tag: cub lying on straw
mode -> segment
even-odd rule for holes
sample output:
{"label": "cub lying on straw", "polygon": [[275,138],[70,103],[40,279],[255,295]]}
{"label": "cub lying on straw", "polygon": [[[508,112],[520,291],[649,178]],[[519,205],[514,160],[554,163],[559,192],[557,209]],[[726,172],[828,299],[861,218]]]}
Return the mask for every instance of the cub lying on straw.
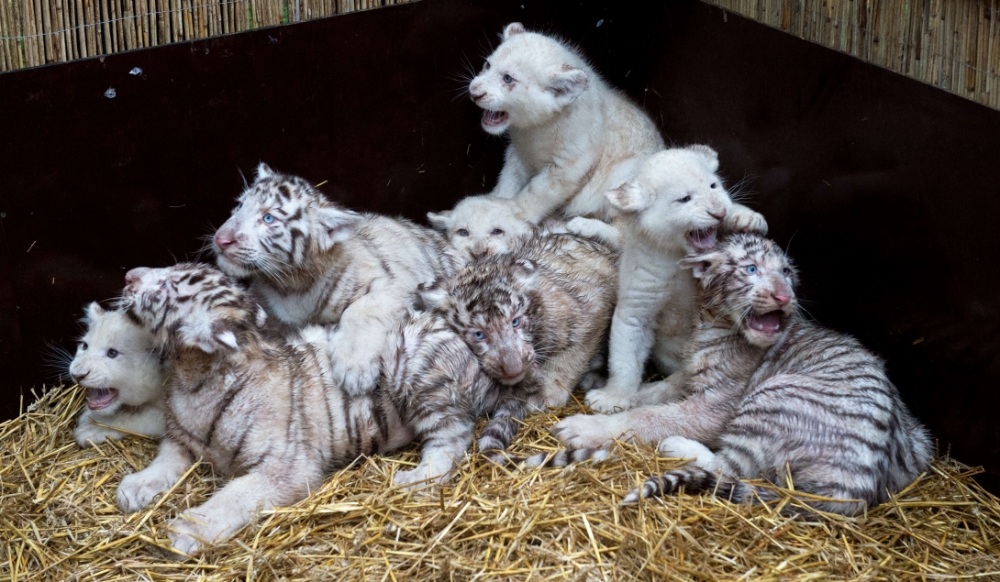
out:
{"label": "cub lying on straw", "polygon": [[267,316],[231,278],[207,265],[182,264],[162,269],[135,268],[127,274],[123,302],[128,314],[154,335],[154,343],[162,349],[171,374],[166,386],[167,430],[157,456],[148,468],[124,478],[118,490],[118,505],[124,511],[137,511],[175,484],[196,459],[203,458],[218,473],[235,477],[202,506],[192,508],[171,522],[170,538],[175,549],[187,554],[244,526],[258,509],[295,503],[320,486],[325,475],[363,455],[389,451],[417,439],[424,441],[421,463],[413,470],[395,473],[396,484],[443,478],[471,445],[476,417],[495,408],[502,391],[480,370],[475,357],[440,317],[412,312],[392,331],[382,356],[383,370],[377,388],[360,395],[351,394],[333,379],[328,345],[330,329],[310,325],[290,341],[266,339],[261,332]]}
{"label": "cub lying on straw", "polygon": [[[794,287],[798,278],[789,258],[775,242],[750,233],[730,236],[717,249],[695,254],[682,262],[701,283],[700,306],[694,336],[686,348],[683,369],[658,385],[647,388],[684,396],[679,402],[633,409],[609,416],[575,415],[553,426],[553,433],[571,448],[599,447],[620,436],[657,442],[666,456],[695,459],[690,466],[648,479],[641,488],[627,495],[625,503],[652,496],[706,490],[738,501],[775,498],[772,491],[746,484],[739,478],[764,478],[781,485],[791,481],[796,490],[831,499],[807,501],[817,509],[851,515],[882,502],[911,483],[929,464],[934,450],[926,429],[911,415],[886,373],[883,362],[853,338],[811,323],[798,314]],[[559,458],[577,460],[588,456],[578,449]]]}
{"label": "cub lying on straw", "polygon": [[87,306],[84,320],[87,330],[78,345],[77,351],[69,367],[69,371],[75,381],[88,390],[86,407],[80,415],[75,433],[76,442],[82,447],[101,443],[108,439],[122,439],[126,433],[96,424],[116,427],[129,432],[158,438],[164,434],[164,408],[160,356],[154,348],[151,335],[134,323],[121,311],[107,311],[95,302]]}

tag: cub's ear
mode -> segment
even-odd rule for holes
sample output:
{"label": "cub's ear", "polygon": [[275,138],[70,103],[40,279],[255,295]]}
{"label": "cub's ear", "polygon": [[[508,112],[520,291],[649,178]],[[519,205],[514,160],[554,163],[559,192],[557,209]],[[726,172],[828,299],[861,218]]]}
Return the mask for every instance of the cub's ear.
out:
{"label": "cub's ear", "polygon": [[318,226],[316,237],[322,252],[330,249],[336,244],[350,238],[354,227],[361,219],[361,214],[333,206],[320,207],[317,212]]}
{"label": "cub's ear", "polygon": [[449,296],[447,292],[442,285],[434,284],[428,285],[424,283],[419,283],[417,290],[415,308],[423,310],[436,310],[444,307],[448,300]]}
{"label": "cub's ear", "polygon": [[641,188],[634,184],[627,182],[616,188],[606,193],[605,196],[610,203],[616,208],[626,213],[640,212],[649,206],[649,197]]}
{"label": "cub's ear", "polygon": [[260,180],[266,178],[272,177],[277,173],[269,167],[266,163],[261,162],[258,166],[256,170],[256,180]]}
{"label": "cub's ear", "polygon": [[696,153],[703,157],[708,168],[713,173],[717,171],[719,166],[718,153],[712,148],[706,145],[697,144],[688,146],[685,149]]}
{"label": "cub's ear", "polygon": [[716,252],[711,252],[706,254],[688,257],[680,260],[679,264],[682,268],[691,269],[694,276],[699,279],[703,279],[713,267],[719,264],[724,260],[724,256],[720,253]]}
{"label": "cub's ear", "polygon": [[88,326],[93,324],[95,320],[106,314],[108,312],[96,302],[93,302],[86,306],[83,320]]}
{"label": "cub's ear", "polygon": [[556,100],[561,106],[567,105],[576,99],[583,91],[587,90],[589,83],[589,77],[585,71],[564,64],[559,70],[550,74],[548,78],[548,84],[551,91],[555,94]]}
{"label": "cub's ear", "polygon": [[213,354],[222,351],[236,352],[239,348],[236,337],[233,331],[228,327],[227,323],[221,320],[215,320],[210,323],[206,322],[199,322],[190,326],[182,327],[179,333],[181,342],[209,354]]}
{"label": "cub's ear", "polygon": [[515,277],[526,289],[534,289],[537,279],[537,267],[536,263],[528,259],[521,258],[514,262],[513,267],[513,273]]}
{"label": "cub's ear", "polygon": [[526,30],[523,24],[519,22],[512,22],[505,26],[502,35],[502,39],[506,40],[515,35],[526,32]]}
{"label": "cub's ear", "polygon": [[447,232],[451,227],[453,223],[451,216],[452,211],[448,210],[439,213],[431,212],[427,212],[427,217],[432,227],[436,230]]}

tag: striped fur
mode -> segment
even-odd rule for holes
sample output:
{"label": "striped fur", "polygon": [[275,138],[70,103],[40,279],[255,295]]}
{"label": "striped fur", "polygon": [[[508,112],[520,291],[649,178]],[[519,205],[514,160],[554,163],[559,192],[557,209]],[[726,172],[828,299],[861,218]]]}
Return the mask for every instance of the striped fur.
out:
{"label": "striped fur", "polygon": [[425,301],[432,303],[476,355],[484,371],[504,387],[500,403],[480,438],[479,449],[484,452],[505,450],[517,432],[518,422],[529,409],[563,405],[595,361],[603,362],[601,351],[613,311],[616,277],[616,255],[600,244],[568,234],[523,238],[510,253],[472,263],[435,291],[425,293]]}
{"label": "striped fur", "polygon": [[928,433],[907,409],[886,373],[883,362],[855,339],[811,323],[798,314],[794,288],[798,278],[790,261],[775,243],[756,235],[732,235],[714,251],[683,260],[701,283],[701,307],[693,341],[688,345],[682,370],[664,382],[684,396],[680,402],[637,408],[607,417],[578,415],[555,425],[554,433],[571,448],[596,448],[616,436],[661,442],[660,450],[669,456],[695,459],[696,468],[690,467],[651,479],[625,500],[672,493],[683,486],[689,491],[717,488],[738,501],[756,496],[766,498],[766,492],[737,481],[741,478],[764,478],[782,486],[789,479],[797,490],[826,497],[832,501],[808,501],[816,509],[852,515],[883,501],[912,482],[929,464],[933,449]]}
{"label": "striped fur", "polygon": [[413,293],[418,285],[453,273],[458,264],[454,252],[440,234],[406,220],[349,211],[330,201],[301,178],[280,174],[261,164],[254,183],[242,193],[235,211],[215,235],[213,243],[219,268],[232,276],[250,279],[252,289],[271,316],[271,325],[285,332],[307,325],[339,325],[330,346],[338,355],[332,372],[336,380],[356,395],[372,387],[378,374],[378,359],[389,331],[400,321],[413,301]]}
{"label": "striped fur", "polygon": [[493,404],[494,390],[463,342],[439,319],[426,314],[407,313],[390,335],[390,345],[379,365],[383,372],[376,386],[362,395],[352,394],[335,380],[328,345],[330,327],[310,326],[288,339],[270,339],[261,332],[267,316],[231,278],[207,265],[183,264],[164,269],[135,269],[128,274],[123,301],[131,318],[154,335],[154,343],[163,350],[170,374],[167,386],[167,432],[157,457],[147,469],[124,478],[118,492],[119,506],[125,511],[137,511],[174,484],[190,464],[200,457],[219,474],[236,476],[202,506],[193,508],[171,523],[173,547],[187,554],[242,527],[258,509],[295,503],[321,484],[325,474],[366,455],[389,451],[418,439],[424,441],[424,460],[414,473],[396,473],[398,483],[443,476],[470,445],[477,415]]}

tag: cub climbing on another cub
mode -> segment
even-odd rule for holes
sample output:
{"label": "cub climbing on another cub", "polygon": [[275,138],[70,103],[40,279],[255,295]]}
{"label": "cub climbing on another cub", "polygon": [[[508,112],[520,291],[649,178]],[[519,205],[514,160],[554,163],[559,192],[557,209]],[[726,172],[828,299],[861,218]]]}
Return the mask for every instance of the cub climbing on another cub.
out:
{"label": "cub climbing on another cub", "polygon": [[536,223],[558,211],[567,217],[586,216],[608,220],[616,214],[615,208],[607,203],[604,194],[629,179],[645,158],[665,147],[656,125],[641,109],[604,81],[577,51],[555,38],[527,31],[521,23],[514,22],[504,27],[502,44],[486,59],[483,69],[469,84],[471,99],[483,110],[482,125],[486,132],[497,135],[509,132],[510,142],[505,154],[505,162],[492,196],[516,199],[526,221]]}
{"label": "cub climbing on another cub", "polygon": [[[70,374],[77,383],[88,390],[86,407],[79,417],[74,437],[81,448],[101,443],[108,439],[122,439],[130,432],[160,438],[164,433],[163,380],[159,353],[155,350],[151,335],[136,325],[122,311],[107,311],[94,301],[87,306],[83,321],[88,328],[78,345],[77,351],[69,367]],[[105,427],[116,427],[126,432]]]}

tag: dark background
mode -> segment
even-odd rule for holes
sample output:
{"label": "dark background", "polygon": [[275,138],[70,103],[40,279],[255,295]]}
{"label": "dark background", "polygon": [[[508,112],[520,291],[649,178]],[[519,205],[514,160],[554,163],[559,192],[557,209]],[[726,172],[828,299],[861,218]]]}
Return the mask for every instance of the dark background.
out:
{"label": "dark background", "polygon": [[478,109],[465,97],[460,77],[470,64],[478,69],[505,22],[515,21],[577,41],[609,81],[646,106],[670,143],[709,143],[721,153],[722,172],[768,217],[774,239],[788,245],[803,274],[802,296],[811,315],[830,327],[854,334],[888,360],[889,371],[909,405],[933,430],[943,451],[989,470],[982,483],[1000,492],[1000,437],[998,379],[1000,228],[1000,113],[698,2],[617,2],[425,0],[414,4],[0,75],[0,419],[16,415],[21,396],[58,376],[42,364],[46,342],[72,348],[84,303],[116,295],[128,267],[159,266],[195,256],[208,234],[227,217],[233,200],[259,161],[325,185],[320,189],[350,207],[422,219],[426,210],[447,208],[464,195],[489,191],[500,168],[503,142],[480,131]]}

